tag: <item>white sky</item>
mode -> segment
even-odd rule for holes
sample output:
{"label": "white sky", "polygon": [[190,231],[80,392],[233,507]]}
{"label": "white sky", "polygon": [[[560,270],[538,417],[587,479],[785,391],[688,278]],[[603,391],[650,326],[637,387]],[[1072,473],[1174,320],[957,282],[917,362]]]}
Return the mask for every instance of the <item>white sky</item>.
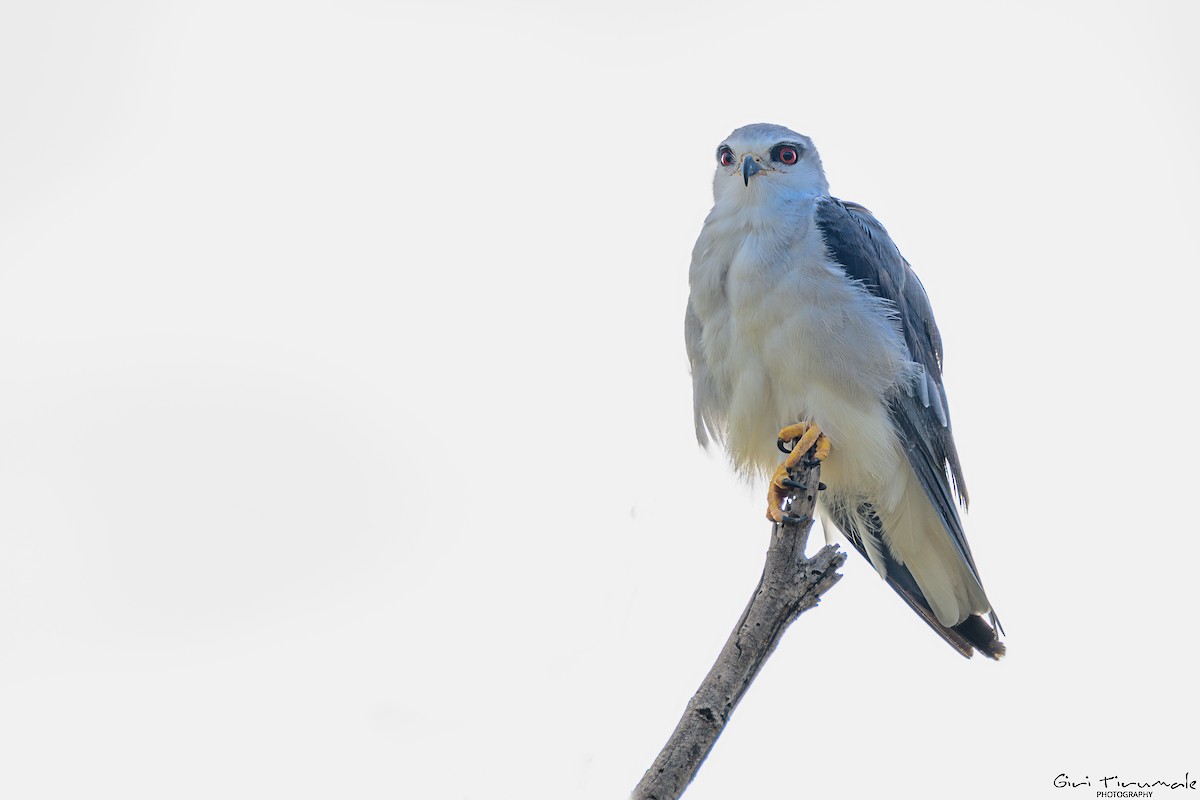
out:
{"label": "white sky", "polygon": [[835,193],[875,210],[927,285],[947,344],[947,384],[973,504],[966,525],[983,577],[1010,635],[1004,663],[959,659],[852,553],[842,582],[791,630],[738,711],[686,797],[1094,797],[1094,790],[1053,789],[1055,775],[1174,779],[1196,774],[1197,557],[1195,396],[1200,64],[1195,3],[866,4],[330,2],[9,2],[0,7],[0,754],[0,796],[15,798],[623,798],[660,748],[751,594],[767,542],[762,489],[745,487],[694,443],[682,324],[689,251],[709,205],[714,146],[741,123],[776,121],[814,136]]}

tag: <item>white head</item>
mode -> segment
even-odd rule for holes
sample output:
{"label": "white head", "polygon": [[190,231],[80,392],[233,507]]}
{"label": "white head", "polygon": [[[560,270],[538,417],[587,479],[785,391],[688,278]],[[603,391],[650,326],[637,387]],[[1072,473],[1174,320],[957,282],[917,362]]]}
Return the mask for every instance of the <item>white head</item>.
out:
{"label": "white head", "polygon": [[714,181],[714,197],[718,204],[729,202],[740,204],[768,202],[783,195],[802,195],[809,196],[828,195],[829,188],[818,153],[810,138],[782,126],[761,123],[741,127],[731,133],[719,146],[716,152],[717,165]]}

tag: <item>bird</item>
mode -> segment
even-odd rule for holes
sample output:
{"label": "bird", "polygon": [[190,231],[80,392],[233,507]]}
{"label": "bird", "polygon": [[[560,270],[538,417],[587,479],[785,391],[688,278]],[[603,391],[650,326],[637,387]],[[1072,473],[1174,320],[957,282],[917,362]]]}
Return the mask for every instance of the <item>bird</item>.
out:
{"label": "bird", "polygon": [[[784,517],[786,468],[811,449],[821,464],[822,488],[816,505],[829,541],[839,532],[930,627],[964,657],[977,652],[996,660],[1005,654],[1001,624],[985,592],[958,511],[969,503],[942,380],[943,343],[925,289],[880,222],[862,205],[832,197],[819,153],[809,137],[780,125],[762,123],[737,128],[717,147],[712,206],[692,251],[684,338],[692,375],[696,436],[701,446],[723,445],[735,469],[745,478],[769,477],[768,517],[778,524]],[[785,460],[779,453],[789,441],[795,444]]]}

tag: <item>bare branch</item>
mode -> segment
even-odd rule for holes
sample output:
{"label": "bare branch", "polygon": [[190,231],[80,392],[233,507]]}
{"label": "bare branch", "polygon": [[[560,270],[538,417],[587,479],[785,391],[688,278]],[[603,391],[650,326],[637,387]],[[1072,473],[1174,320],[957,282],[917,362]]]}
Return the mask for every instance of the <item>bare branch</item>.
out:
{"label": "bare branch", "polygon": [[633,800],[674,800],[682,795],[719,737],[730,716],[790,624],[804,611],[817,605],[820,596],[842,577],[836,571],[847,557],[834,546],[825,546],[811,559],[805,559],[805,548],[812,524],[819,484],[820,462],[802,460],[790,477],[799,484],[791,489],[786,522],[774,526],[763,572],[750,602],[703,683],[692,698],[671,737],[631,795]]}

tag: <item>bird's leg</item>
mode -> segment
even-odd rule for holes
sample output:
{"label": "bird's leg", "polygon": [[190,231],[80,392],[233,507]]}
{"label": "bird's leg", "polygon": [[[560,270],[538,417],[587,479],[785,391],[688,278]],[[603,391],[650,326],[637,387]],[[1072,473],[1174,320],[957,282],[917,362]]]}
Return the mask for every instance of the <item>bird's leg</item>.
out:
{"label": "bird's leg", "polygon": [[784,428],[779,432],[778,441],[781,451],[785,442],[792,441],[793,446],[787,457],[777,468],[771,479],[768,491],[768,503],[767,518],[774,522],[781,522],[784,515],[782,504],[789,492],[796,484],[789,479],[789,469],[797,465],[810,449],[814,449],[813,458],[817,461],[823,461],[829,454],[831,445],[829,440],[814,423],[798,423]]}

